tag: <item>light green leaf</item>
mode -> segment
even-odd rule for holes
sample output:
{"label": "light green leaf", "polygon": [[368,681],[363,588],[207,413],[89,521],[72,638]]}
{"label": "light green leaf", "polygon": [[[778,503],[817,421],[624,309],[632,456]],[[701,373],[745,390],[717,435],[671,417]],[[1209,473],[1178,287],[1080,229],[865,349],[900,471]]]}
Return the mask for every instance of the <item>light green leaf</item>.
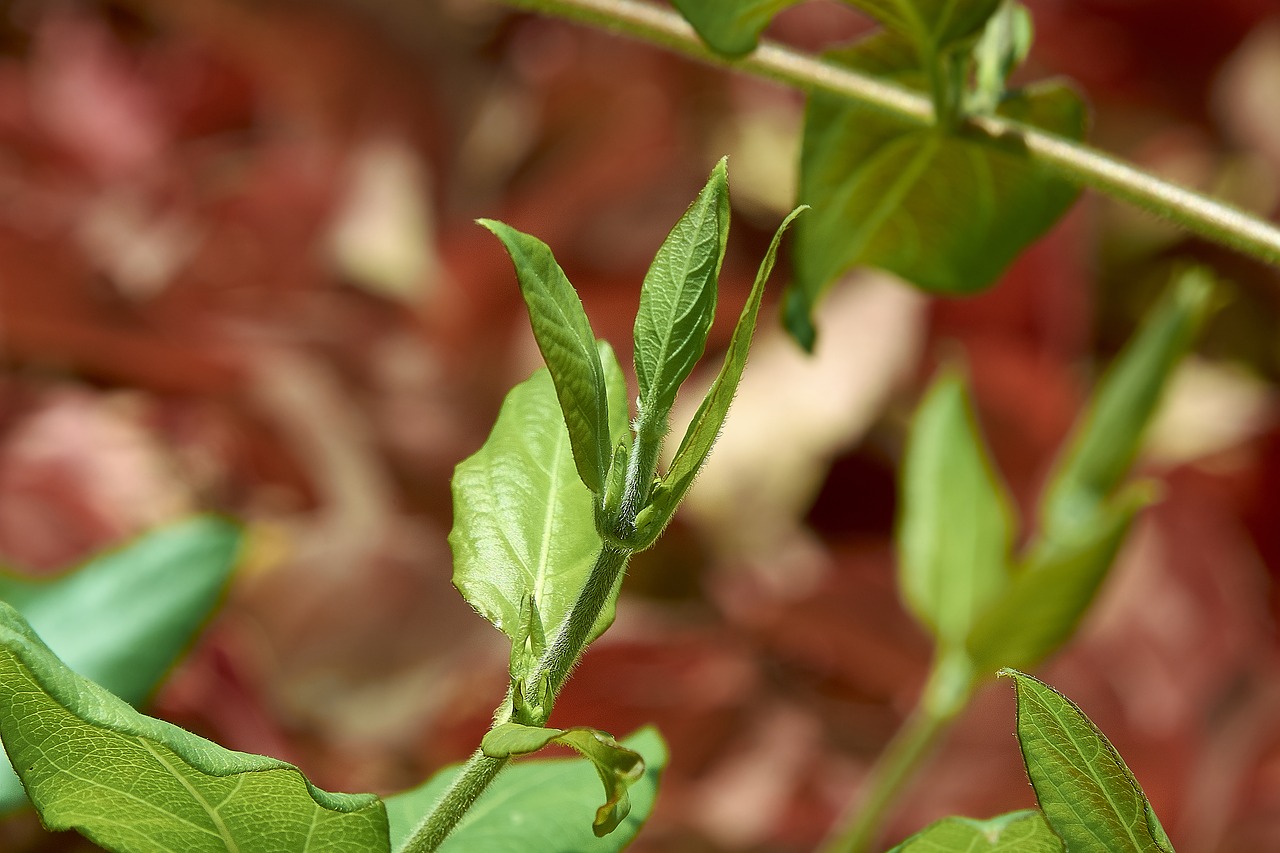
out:
{"label": "light green leaf", "polygon": [[850,4],[873,16],[887,28],[908,39],[922,55],[936,54],[950,45],[977,35],[999,4],[1001,0],[845,0]]}
{"label": "light green leaf", "polygon": [[[644,729],[623,740],[621,745],[642,755],[645,773],[629,790],[631,812],[615,832],[603,837],[595,836],[590,825],[600,797],[600,782],[589,764],[579,759],[530,759],[517,762],[498,776],[439,849],[443,853],[617,853],[629,844],[650,814],[656,798],[659,779],[667,761],[667,751],[661,738],[654,729]],[[417,824],[453,780],[459,769],[457,765],[442,771],[421,787],[386,799],[393,850],[400,851]]]}
{"label": "light green leaf", "polygon": [[100,846],[121,853],[214,853],[264,851],[373,853],[388,850],[387,819],[382,802],[372,795],[331,794],[312,787],[296,768],[278,760],[229,751],[170,724],[140,714],[117,697],[66,668],[11,606],[0,602],[0,736],[44,824],[53,829],[76,829]]}
{"label": "light green leaf", "polygon": [[728,57],[738,57],[749,53],[757,47],[760,34],[778,12],[803,0],[703,0],[671,0],[675,7],[713,50]]}
{"label": "light green leaf", "polygon": [[482,742],[482,751],[491,758],[509,758],[536,752],[553,743],[571,747],[591,761],[605,789],[606,802],[598,808],[593,824],[593,833],[599,837],[613,832],[630,813],[628,788],[644,776],[644,761],[639,753],[620,744],[609,734],[586,726],[563,729],[535,727],[509,722],[496,727],[486,734]]}
{"label": "light green leaf", "polygon": [[663,242],[644,280],[634,328],[635,365],[640,397],[639,420],[660,435],[666,428],[666,421],[679,387],[703,353],[715,310],[718,274],[723,260],[729,225],[729,204],[726,163],[723,159],[713,169],[709,181]]}
{"label": "light green leaf", "polygon": [[534,335],[552,377],[569,434],[577,470],[582,480],[592,492],[600,493],[613,448],[609,440],[609,416],[604,375],[597,351],[597,343],[579,297],[546,245],[541,241],[499,222],[483,219],[478,222],[497,236],[504,244],[514,264],[521,291],[527,306]]}
{"label": "light green leaf", "polygon": [[790,223],[806,208],[800,207],[790,213],[779,227],[760,266],[751,291],[736,325],[720,371],[697,410],[672,460],[671,466],[655,491],[650,504],[638,521],[643,539],[641,547],[651,544],[670,521],[705,462],[723,425],[745,367],[766,283],[772,271],[782,237]]}
{"label": "light green leaf", "polygon": [[1150,490],[1141,484],[1126,491],[1086,529],[1077,531],[1072,540],[1053,544],[1043,543],[1033,550],[1027,564],[1014,577],[1012,583],[980,615],[967,640],[968,652],[976,671],[986,676],[1002,667],[1030,669],[1039,665],[1073,635],[1080,621],[1092,603],[1130,529],[1136,513],[1151,501]]}
{"label": "light green leaf", "polygon": [[[819,296],[835,278],[853,266],[866,265],[884,268],[931,292],[966,295],[990,286],[1026,246],[1043,234],[1071,204],[1079,191],[1072,184],[1026,155],[1015,134],[998,141],[972,133],[950,134],[939,128],[914,126],[877,110],[831,95],[816,92],[809,98],[801,157],[799,197],[815,211],[796,225],[795,279],[784,304],[786,325],[801,344],[812,349],[814,333],[810,314]],[[1001,103],[999,114],[1075,140],[1084,136],[1085,111],[1080,98],[1061,84],[1048,83],[1011,94]],[[832,61],[918,88],[920,79],[911,50],[901,39],[882,33],[829,56]]]}
{"label": "light green leaf", "polygon": [[1013,522],[1009,501],[985,451],[970,405],[963,378],[952,370],[937,378],[916,411],[905,452],[902,477],[902,513],[897,530],[898,578],[904,602],[922,623],[929,627],[944,647],[960,648],[975,620],[1005,588]]}
{"label": "light green leaf", "polygon": [[990,18],[973,50],[974,72],[974,86],[965,106],[972,113],[991,114],[1006,94],[1006,82],[1010,75],[1025,59],[1029,53],[1034,35],[1033,19],[1028,9],[1016,0],[1003,0],[999,10]]}
{"label": "light green leaf", "polygon": [[1088,524],[1112,492],[1127,475],[1140,448],[1147,427],[1173,371],[1187,350],[1207,315],[1213,287],[1212,275],[1202,268],[1185,269],[1102,379],[1086,412],[1068,440],[1066,452],[1056,464],[1040,507],[1044,536],[1051,538],[1068,534],[1076,526]]}
{"label": "light green leaf", "polygon": [[1104,735],[1074,703],[1047,685],[1023,673],[1006,669],[999,674],[1014,678],[1017,698],[1017,732],[1028,774],[1046,820],[1071,853],[1173,853],[1172,845],[1133,774]]}
{"label": "light green leaf", "polygon": [[[197,516],[156,530],[56,577],[38,580],[0,573],[0,598],[14,607],[69,667],[135,705],[148,697],[219,602],[235,562],[243,536],[238,525],[212,516]],[[0,760],[0,811],[18,807],[27,803],[22,787],[7,761]]]}
{"label": "light green leaf", "polygon": [[1065,853],[1062,843],[1049,827],[1039,811],[1025,810],[1010,813],[987,820],[976,820],[960,817],[948,817],[936,822],[894,848],[889,853]]}

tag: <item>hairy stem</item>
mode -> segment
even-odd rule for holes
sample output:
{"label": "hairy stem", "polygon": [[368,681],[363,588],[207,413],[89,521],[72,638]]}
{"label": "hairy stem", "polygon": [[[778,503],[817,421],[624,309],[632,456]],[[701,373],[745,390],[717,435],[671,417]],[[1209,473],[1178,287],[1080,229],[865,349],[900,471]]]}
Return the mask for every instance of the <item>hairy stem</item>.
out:
{"label": "hairy stem", "polygon": [[[587,23],[657,45],[704,62],[736,70],[807,91],[825,91],[890,112],[898,118],[924,125],[934,122],[933,109],[928,97],[873,77],[829,64],[809,55],[767,42],[745,58],[730,60],[711,52],[676,12],[637,0],[500,0],[509,5]],[[1280,228],[1230,205],[1169,182],[1086,145],[1001,117],[973,117],[966,122],[969,129],[998,139],[1017,142],[1032,158],[1053,168],[1068,179],[1130,203],[1198,235],[1274,265],[1280,265]]]}
{"label": "hairy stem", "polygon": [[443,842],[469,808],[510,760],[506,758],[490,758],[478,749],[468,760],[457,777],[433,808],[415,830],[401,853],[434,853]]}

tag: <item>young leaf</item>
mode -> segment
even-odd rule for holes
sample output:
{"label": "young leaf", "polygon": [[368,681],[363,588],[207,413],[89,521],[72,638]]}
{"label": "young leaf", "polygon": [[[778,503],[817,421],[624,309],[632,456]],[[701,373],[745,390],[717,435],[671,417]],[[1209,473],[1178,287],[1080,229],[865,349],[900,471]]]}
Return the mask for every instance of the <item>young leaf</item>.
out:
{"label": "young leaf", "polygon": [[709,181],[663,243],[644,279],[634,328],[635,366],[641,402],[638,419],[653,429],[665,431],[667,416],[674,402],[679,387],[703,353],[715,310],[717,281],[724,255],[729,225],[729,204],[726,163],[723,159],[713,169]]}
{"label": "young leaf", "polygon": [[331,794],[312,787],[296,768],[278,760],[229,751],[170,724],[144,716],[101,687],[73,673],[49,650],[15,609],[0,602],[0,736],[44,824],[53,829],[76,829],[101,847],[120,853],[225,853],[229,851],[311,851],[369,853],[388,850],[387,818],[382,802],[372,795]]}
{"label": "young leaf", "polygon": [[1030,669],[1039,665],[1072,636],[1099,589],[1127,535],[1136,513],[1152,499],[1148,489],[1139,485],[1126,491],[1084,530],[1079,530],[1070,542],[1045,543],[1033,550],[1030,560],[998,598],[981,614],[967,639],[968,653],[977,672],[987,675],[1001,668]]}
{"label": "young leaf", "polygon": [[727,57],[734,58],[748,54],[757,47],[760,34],[778,12],[803,0],[718,0],[711,2],[704,0],[671,0],[674,6],[713,50]]}
{"label": "young leaf", "polygon": [[1006,93],[1006,82],[1011,73],[1024,61],[1030,50],[1033,38],[1033,20],[1028,9],[1016,0],[1003,0],[999,10],[990,18],[973,50],[974,70],[974,87],[967,102],[967,108],[972,113],[992,114]]}
{"label": "young leaf", "polygon": [[706,460],[722,427],[745,367],[767,279],[771,273],[782,237],[791,222],[806,208],[800,207],[791,212],[780,225],[759,268],[751,291],[736,325],[720,371],[694,416],[665,476],[655,490],[649,507],[644,510],[637,523],[644,547],[652,542],[668,524]]}
{"label": "young leaf", "polygon": [[1010,503],[983,447],[962,377],[950,370],[935,381],[916,412],[905,452],[902,477],[902,514],[898,527],[898,578],[904,602],[922,623],[931,629],[943,647],[959,648],[975,621],[1005,587],[1012,526]]}
{"label": "young leaf", "polygon": [[1068,450],[1056,464],[1041,504],[1041,523],[1046,538],[1067,534],[1073,527],[1087,523],[1129,471],[1138,452],[1147,427],[1176,364],[1186,352],[1208,312],[1213,285],[1211,273],[1198,267],[1184,270],[1100,382],[1087,411],[1067,443]]}
{"label": "young leaf", "polygon": [[945,48],[978,34],[1002,0],[845,0],[847,2],[879,20],[885,27],[909,40],[921,56],[936,55]]}
{"label": "young leaf", "polygon": [[1039,811],[1025,810],[1005,814],[988,820],[976,820],[960,817],[948,817],[936,822],[892,849],[889,853],[1065,853],[1061,841],[1052,831]]}
{"label": "young leaf", "polygon": [[1173,853],[1172,846],[1136,779],[1109,741],[1074,703],[1047,685],[1023,673],[1006,669],[999,674],[1014,678],[1017,698],[1017,732],[1028,774],[1046,820],[1072,853]]}
{"label": "young leaf", "polygon": [[[505,770],[465,816],[440,848],[440,853],[469,853],[476,850],[497,853],[618,853],[631,842],[653,809],[660,777],[668,759],[665,745],[655,729],[644,729],[623,740],[621,745],[642,755],[645,774],[629,788],[631,812],[615,831],[601,839],[591,829],[591,817],[599,801],[600,783],[588,763],[576,758],[523,760]],[[440,772],[424,785],[386,799],[393,851],[400,851],[419,822],[455,777],[459,768],[455,766]]]}
{"label": "young leaf", "polygon": [[[53,578],[36,580],[0,573],[0,598],[15,608],[70,668],[135,705],[149,695],[218,603],[236,561],[243,536],[239,526],[214,516],[197,516],[150,532],[117,550],[96,557],[84,565]],[[0,759],[0,811],[27,803],[21,784],[7,762]]]}
{"label": "young leaf", "polygon": [[644,761],[639,753],[618,743],[612,736],[598,730],[585,727],[561,729],[526,726],[508,722],[488,732],[482,742],[482,751],[491,758],[510,758],[535,752],[552,743],[571,747],[591,761],[605,789],[606,803],[598,808],[592,825],[594,834],[599,838],[613,832],[630,813],[628,788],[644,776]]}
{"label": "young leaf", "polygon": [[[787,327],[801,344],[811,349],[815,335],[810,316],[814,304],[831,281],[853,266],[868,265],[887,269],[927,291],[952,294],[974,293],[990,285],[1027,245],[1044,233],[1072,203],[1078,191],[1075,186],[1025,154],[1014,137],[998,140],[971,134],[950,134],[938,128],[913,126],[874,109],[832,95],[814,93],[807,107],[800,170],[800,200],[812,206],[815,212],[798,223],[794,256],[795,279],[783,305]],[[998,108],[1001,115],[1074,139],[1083,137],[1085,113],[1081,100],[1063,85],[1050,83],[1009,95]],[[891,34],[881,33],[828,57],[835,62],[919,88],[920,78],[910,46]]]}
{"label": "young leaf", "polygon": [[612,451],[605,381],[595,338],[578,295],[555,260],[550,249],[541,241],[499,222],[483,219],[478,222],[497,236],[504,244],[514,264],[521,291],[527,306],[534,335],[551,375],[567,426],[578,474],[592,492],[600,494]]}
{"label": "young leaf", "polygon": [[[453,480],[454,525],[449,538],[454,557],[454,584],[473,607],[514,641],[523,643],[521,605],[531,595],[547,637],[553,636],[567,617],[601,548],[601,541],[595,527],[591,494],[576,473],[568,434],[548,371],[541,370],[509,392],[485,445],[457,466]],[[613,381],[622,377],[611,349],[599,350],[610,365],[603,373]],[[613,619],[613,608],[607,607],[591,636],[602,632]],[[624,398],[625,387],[612,389],[611,394]]]}

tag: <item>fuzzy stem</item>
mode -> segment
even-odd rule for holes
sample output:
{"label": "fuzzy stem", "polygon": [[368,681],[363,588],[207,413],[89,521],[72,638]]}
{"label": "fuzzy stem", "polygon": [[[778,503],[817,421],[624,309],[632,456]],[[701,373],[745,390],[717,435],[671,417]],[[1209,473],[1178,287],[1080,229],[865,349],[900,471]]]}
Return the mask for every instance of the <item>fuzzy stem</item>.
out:
{"label": "fuzzy stem", "polygon": [[[500,0],[508,5],[586,23],[656,45],[707,63],[743,72],[807,91],[824,91],[887,111],[899,119],[925,126],[933,123],[934,113],[928,97],[865,74],[832,65],[812,56],[764,41],[754,53],[735,61],[711,52],[676,12],[636,0]],[[1029,156],[1070,180],[1132,204],[1200,236],[1280,267],[1280,228],[1235,207],[1164,180],[1091,147],[1023,124],[995,116],[971,118],[963,124],[970,130],[1020,145]]]}
{"label": "fuzzy stem", "polygon": [[509,762],[507,758],[490,758],[478,749],[468,760],[459,774],[437,803],[415,830],[410,839],[400,853],[432,853],[440,846],[462,817],[488,785]]}

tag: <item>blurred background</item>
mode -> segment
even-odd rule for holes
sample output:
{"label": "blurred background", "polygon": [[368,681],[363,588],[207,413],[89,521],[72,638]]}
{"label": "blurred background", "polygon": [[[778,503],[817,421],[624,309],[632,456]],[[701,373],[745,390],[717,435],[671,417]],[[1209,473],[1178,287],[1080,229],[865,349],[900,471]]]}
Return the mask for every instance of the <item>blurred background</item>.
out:
{"label": "blurred background", "polygon": [[[288,759],[328,790],[397,792],[473,750],[505,688],[506,642],[451,589],[449,473],[484,440],[505,391],[539,364],[507,257],[474,217],[500,218],[547,241],[625,364],[639,285],[652,254],[721,155],[728,153],[735,214],[709,363],[718,357],[776,224],[793,203],[801,97],[587,29],[476,0],[3,0],[0,4],[0,558],[25,572],[50,573],[157,524],[196,510],[223,510],[249,523],[253,544],[224,606],[149,709],[229,747]],[[615,628],[591,649],[552,719],[624,733],[655,722],[674,754],[657,809],[634,851],[804,851],[818,843],[914,700],[927,663],[928,641],[895,601],[892,548],[897,468],[908,415],[937,362],[960,351],[968,361],[987,438],[1024,515],[1089,388],[1181,259],[1205,261],[1229,281],[1228,298],[1178,379],[1142,467],[1164,481],[1164,501],[1145,515],[1076,643],[1040,673],[1086,709],[1130,763],[1182,853],[1280,849],[1280,664],[1275,633],[1280,563],[1280,430],[1276,402],[1280,274],[1090,194],[986,296],[931,302],[881,274],[852,274],[819,307],[820,351],[808,360],[780,334],[775,311],[787,263],[776,271],[755,350],[723,439],[681,517],[656,549],[634,559]],[[1071,76],[1094,104],[1093,142],[1145,167],[1275,219],[1280,179],[1280,16],[1273,0],[1031,0],[1038,36],[1025,77]],[[984,690],[892,819],[890,842],[950,812],[983,817],[1034,804],[1013,736],[1013,692],[1003,683]],[[870,25],[846,5],[815,0],[781,14],[768,35],[812,51],[855,37]],[[78,836],[47,836],[31,814],[0,822],[4,851],[91,850]]]}

